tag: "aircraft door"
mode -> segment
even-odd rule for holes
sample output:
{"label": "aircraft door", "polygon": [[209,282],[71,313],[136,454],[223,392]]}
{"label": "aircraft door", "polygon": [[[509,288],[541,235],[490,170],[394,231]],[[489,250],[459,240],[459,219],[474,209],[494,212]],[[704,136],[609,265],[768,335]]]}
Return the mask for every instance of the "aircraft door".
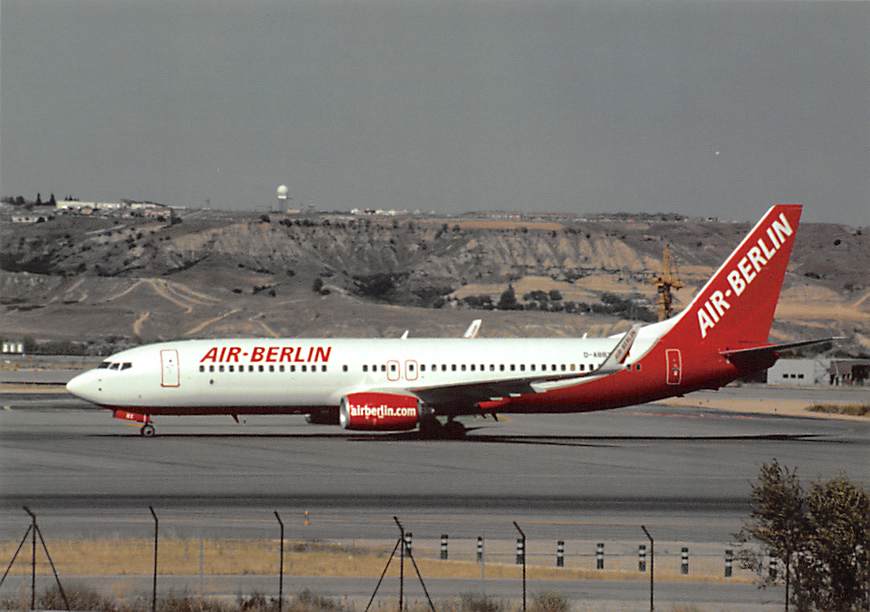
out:
{"label": "aircraft door", "polygon": [[666,349],[666,383],[669,385],[679,385],[681,382],[681,369],[682,365],[681,360],[681,353],[680,349]]}
{"label": "aircraft door", "polygon": [[161,369],[161,387],[179,387],[180,383],[178,352],[174,349],[165,349],[160,351]]}

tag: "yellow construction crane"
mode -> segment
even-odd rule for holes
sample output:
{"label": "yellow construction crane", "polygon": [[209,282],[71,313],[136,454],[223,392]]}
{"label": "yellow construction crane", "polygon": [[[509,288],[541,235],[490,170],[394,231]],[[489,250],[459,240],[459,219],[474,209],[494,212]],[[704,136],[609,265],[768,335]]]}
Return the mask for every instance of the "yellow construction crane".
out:
{"label": "yellow construction crane", "polygon": [[654,283],[657,289],[658,319],[661,321],[671,317],[673,313],[673,298],[672,291],[680,289],[683,285],[676,273],[676,267],[672,262],[669,244],[666,243],[663,250],[661,274],[654,279]]}

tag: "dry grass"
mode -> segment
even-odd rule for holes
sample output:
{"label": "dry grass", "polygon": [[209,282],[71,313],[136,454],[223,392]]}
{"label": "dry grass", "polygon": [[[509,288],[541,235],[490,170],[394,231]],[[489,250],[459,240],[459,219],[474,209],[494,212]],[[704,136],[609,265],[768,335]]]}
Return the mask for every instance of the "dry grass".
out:
{"label": "dry grass", "polygon": [[808,407],[809,411],[818,413],[833,414],[856,416],[866,416],[870,415],[870,404],[815,404]]}
{"label": "dry grass", "polygon": [[[50,542],[50,551],[61,575],[102,576],[149,575],[152,570],[152,541],[148,539],[123,539],[67,540],[57,539]],[[378,577],[392,547],[349,547],[331,543],[289,542],[285,544],[285,574],[299,576],[360,577]],[[273,575],[277,572],[278,544],[275,540],[227,540],[203,540],[203,567],[206,575]],[[196,539],[175,539],[165,538],[160,541],[158,563],[161,575],[197,575],[200,570],[200,541]],[[528,578],[535,580],[647,580],[647,574],[631,570],[612,569],[604,570],[547,567],[538,565],[528,565]],[[474,579],[480,577],[480,566],[474,561],[449,560],[415,557],[424,576],[434,578]],[[670,571],[666,566],[657,572],[658,579],[674,582],[725,582],[719,575],[704,574],[700,568],[688,576],[681,575],[676,566]],[[522,569],[514,563],[488,563],[484,566],[486,579],[520,579]],[[12,569],[13,574],[24,574],[30,570],[26,550]],[[8,541],[0,544],[0,558],[10,559],[18,542]],[[41,575],[48,575],[50,570],[41,554],[38,566]],[[736,576],[727,580],[731,583],[751,583],[751,577]],[[390,567],[387,576],[398,576],[399,566],[397,558]]]}

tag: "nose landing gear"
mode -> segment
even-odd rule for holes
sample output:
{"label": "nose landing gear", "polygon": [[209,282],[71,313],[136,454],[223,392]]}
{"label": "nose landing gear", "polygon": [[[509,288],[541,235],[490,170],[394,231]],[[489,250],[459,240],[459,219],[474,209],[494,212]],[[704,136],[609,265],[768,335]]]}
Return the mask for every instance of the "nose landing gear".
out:
{"label": "nose landing gear", "polygon": [[156,430],[152,423],[148,422],[143,425],[140,429],[140,435],[144,437],[154,437],[156,434]]}

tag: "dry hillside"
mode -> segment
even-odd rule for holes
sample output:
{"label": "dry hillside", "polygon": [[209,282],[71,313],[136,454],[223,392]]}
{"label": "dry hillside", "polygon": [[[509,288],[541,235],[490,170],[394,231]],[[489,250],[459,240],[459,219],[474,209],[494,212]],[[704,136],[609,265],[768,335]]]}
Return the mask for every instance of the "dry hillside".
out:
{"label": "dry hillside", "polygon": [[[749,229],[747,224],[637,219],[531,223],[425,218],[360,218],[324,214],[305,217],[190,211],[175,225],[140,220],[60,216],[44,224],[11,224],[8,214],[0,215],[0,336],[90,342],[93,350],[100,346],[170,338],[234,335],[395,335],[409,328],[414,335],[459,335],[471,318],[484,318],[483,335],[601,335],[625,327],[629,318],[651,318],[655,291],[649,280],[658,269],[664,240],[669,241],[686,287],[677,296],[684,303]],[[870,350],[870,244],[864,231],[838,225],[804,224],[800,230],[773,334],[778,340],[844,334],[850,338],[841,348],[852,353]],[[495,305],[510,282],[523,310],[480,311]]]}

